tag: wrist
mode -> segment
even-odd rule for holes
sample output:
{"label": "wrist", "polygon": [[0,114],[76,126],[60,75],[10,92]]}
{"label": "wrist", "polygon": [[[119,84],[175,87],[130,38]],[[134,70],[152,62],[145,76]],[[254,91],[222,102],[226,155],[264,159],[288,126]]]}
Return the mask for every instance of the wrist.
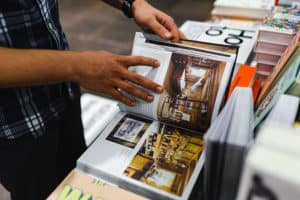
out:
{"label": "wrist", "polygon": [[141,5],[147,2],[146,0],[135,0],[132,4],[132,8],[131,9],[133,18],[134,16],[135,18],[135,13],[137,10],[137,9],[141,7]]}
{"label": "wrist", "polygon": [[80,78],[82,75],[84,68],[83,70],[83,66],[86,66],[85,62],[86,58],[85,57],[85,53],[83,52],[77,51],[73,51],[69,53],[68,58],[67,58],[69,62],[68,71],[68,78],[67,76],[68,81],[76,82],[80,82]]}

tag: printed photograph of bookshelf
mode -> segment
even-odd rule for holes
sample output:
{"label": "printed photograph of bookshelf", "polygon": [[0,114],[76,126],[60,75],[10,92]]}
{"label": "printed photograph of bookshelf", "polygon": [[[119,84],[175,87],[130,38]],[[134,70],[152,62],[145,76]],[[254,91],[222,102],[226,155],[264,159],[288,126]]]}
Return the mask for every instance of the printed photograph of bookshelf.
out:
{"label": "printed photograph of bookshelf", "polygon": [[160,123],[159,131],[149,135],[144,144],[123,173],[128,176],[154,187],[180,196],[182,193],[192,174],[198,160],[204,148],[204,142],[202,137],[198,135],[192,134],[185,130],[177,129]]}
{"label": "printed photograph of bookshelf", "polygon": [[164,83],[165,92],[161,94],[158,106],[157,113],[159,120],[163,122],[175,124],[179,126],[199,131],[205,131],[209,126],[210,121],[219,85],[226,63],[224,62],[207,59],[185,55],[174,53],[171,58],[171,59]]}
{"label": "printed photograph of bookshelf", "polygon": [[128,147],[133,148],[134,148],[141,138],[144,133],[152,122],[153,121],[149,120],[135,116],[129,115],[125,115],[115,127],[108,137],[107,136],[107,140],[109,140]]}

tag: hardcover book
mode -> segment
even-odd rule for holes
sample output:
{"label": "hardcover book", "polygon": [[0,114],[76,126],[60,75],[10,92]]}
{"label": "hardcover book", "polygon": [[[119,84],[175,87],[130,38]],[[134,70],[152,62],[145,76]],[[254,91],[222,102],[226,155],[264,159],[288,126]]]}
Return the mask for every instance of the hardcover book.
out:
{"label": "hardcover book", "polygon": [[299,133],[296,129],[279,127],[279,126],[270,125],[265,127],[259,132],[255,143],[248,154],[244,167],[243,174],[241,178],[241,183],[239,189],[237,200],[250,199],[248,200],[260,199],[281,200],[285,199],[294,200],[298,200],[300,193],[299,189],[300,183],[299,169],[300,165],[299,158],[300,153],[299,148]]}
{"label": "hardcover book", "polygon": [[213,45],[187,41],[180,43],[175,43],[164,41],[152,35],[145,35],[141,33],[136,33],[132,54],[153,57],[159,60],[162,65],[158,68],[151,68],[144,66],[129,67],[131,71],[147,77],[162,85],[164,89],[163,94],[153,94],[155,100],[150,104],[137,99],[137,107],[128,107],[122,104],[119,111],[92,145],[77,161],[77,168],[85,172],[89,173],[151,199],[165,199],[180,200],[187,199],[190,195],[193,187],[202,168],[204,160],[202,153],[204,148],[203,135],[218,114],[226,96],[231,77],[236,56],[236,51],[233,47]]}

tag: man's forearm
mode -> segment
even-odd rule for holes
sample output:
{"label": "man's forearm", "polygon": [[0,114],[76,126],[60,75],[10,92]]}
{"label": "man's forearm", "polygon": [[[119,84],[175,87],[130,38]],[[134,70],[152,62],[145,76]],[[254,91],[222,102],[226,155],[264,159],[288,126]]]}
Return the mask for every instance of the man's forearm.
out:
{"label": "man's forearm", "polygon": [[61,82],[66,81],[72,81],[74,74],[74,65],[78,63],[78,57],[76,56],[77,52],[64,51],[42,50],[24,50],[4,48],[0,48],[0,87],[2,88],[13,87],[28,86],[48,84]]}

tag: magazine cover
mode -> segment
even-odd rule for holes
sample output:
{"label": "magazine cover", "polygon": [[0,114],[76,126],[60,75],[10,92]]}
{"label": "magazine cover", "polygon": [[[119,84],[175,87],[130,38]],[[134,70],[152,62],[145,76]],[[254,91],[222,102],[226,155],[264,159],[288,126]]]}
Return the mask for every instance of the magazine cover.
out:
{"label": "magazine cover", "polygon": [[216,44],[238,46],[239,50],[237,58],[237,63],[242,64],[246,64],[256,42],[258,33],[258,28],[248,22],[240,21],[239,23],[234,20],[228,21],[204,22],[192,21],[188,20],[180,27],[181,31],[185,34],[188,39],[197,41],[214,43]]}

